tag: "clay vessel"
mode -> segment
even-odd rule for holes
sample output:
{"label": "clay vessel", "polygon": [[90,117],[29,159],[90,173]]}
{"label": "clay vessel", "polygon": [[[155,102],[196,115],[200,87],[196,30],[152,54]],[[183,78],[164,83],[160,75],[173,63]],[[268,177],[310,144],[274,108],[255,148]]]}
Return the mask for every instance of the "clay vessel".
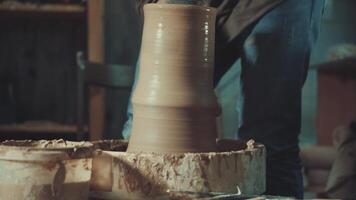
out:
{"label": "clay vessel", "polygon": [[216,118],[221,112],[214,92],[213,83],[215,24],[216,11],[212,8],[193,5],[163,4],[147,4],[144,8],[145,21],[142,41],[140,70],[138,82],[132,98],[133,108],[133,126],[128,148],[128,152],[207,152],[216,150],[216,143],[217,131]]}

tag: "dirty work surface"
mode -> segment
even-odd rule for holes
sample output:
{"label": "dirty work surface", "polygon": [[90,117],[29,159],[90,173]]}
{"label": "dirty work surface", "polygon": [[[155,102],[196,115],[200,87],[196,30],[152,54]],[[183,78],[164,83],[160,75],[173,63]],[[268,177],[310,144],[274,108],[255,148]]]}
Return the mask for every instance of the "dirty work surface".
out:
{"label": "dirty work surface", "polygon": [[[294,198],[283,197],[277,196],[257,196],[251,195],[251,196],[232,194],[228,194],[208,193],[204,194],[204,193],[181,192],[170,192],[170,194],[166,196],[155,197],[154,199],[161,200],[271,200],[277,199],[280,200],[293,200]],[[89,200],[104,200],[106,199],[94,198],[89,198]]]}

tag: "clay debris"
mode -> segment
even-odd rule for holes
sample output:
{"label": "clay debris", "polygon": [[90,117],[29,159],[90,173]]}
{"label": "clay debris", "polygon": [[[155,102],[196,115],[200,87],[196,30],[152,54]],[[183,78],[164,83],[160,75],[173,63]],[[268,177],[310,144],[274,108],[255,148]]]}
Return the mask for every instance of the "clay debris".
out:
{"label": "clay debris", "polygon": [[89,142],[81,141],[83,142],[74,142],[66,141],[62,139],[57,139],[59,140],[41,140],[37,141],[33,140],[7,140],[0,143],[0,146],[6,146],[21,147],[25,147],[39,149],[44,149],[69,148],[73,148],[88,147],[93,145]]}

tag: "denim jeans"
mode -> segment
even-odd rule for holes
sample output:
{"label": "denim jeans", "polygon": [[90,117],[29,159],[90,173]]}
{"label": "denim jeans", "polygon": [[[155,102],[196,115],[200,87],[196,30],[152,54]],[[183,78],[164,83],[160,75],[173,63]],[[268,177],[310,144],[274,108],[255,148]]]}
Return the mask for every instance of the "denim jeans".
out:
{"label": "denim jeans", "polygon": [[[267,150],[267,194],[271,195],[294,196],[298,198],[303,198],[303,185],[299,152],[298,137],[301,130],[301,94],[303,85],[306,78],[311,50],[317,38],[324,0],[284,0],[281,4],[263,16],[243,32],[240,36],[223,48],[219,48],[223,42],[219,37],[219,30],[217,30],[217,39],[215,77],[216,84],[221,77],[237,59],[241,59],[241,92],[236,104],[240,114],[239,130],[236,136],[242,139],[253,139],[265,145]],[[132,109],[130,104],[128,111],[128,120],[124,127],[123,134],[125,138],[129,137],[132,120]]]}

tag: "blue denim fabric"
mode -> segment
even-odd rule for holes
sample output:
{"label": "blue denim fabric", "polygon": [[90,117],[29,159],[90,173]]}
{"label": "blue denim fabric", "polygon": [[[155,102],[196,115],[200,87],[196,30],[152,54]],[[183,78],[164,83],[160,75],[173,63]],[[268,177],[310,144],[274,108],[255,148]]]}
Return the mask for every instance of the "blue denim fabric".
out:
{"label": "blue denim fabric", "polygon": [[[237,109],[241,112],[238,137],[244,139],[253,139],[266,145],[267,151],[267,194],[276,195],[294,196],[299,198],[303,198],[303,190],[301,168],[299,153],[298,138],[301,128],[301,92],[307,73],[311,49],[317,38],[324,0],[287,0],[266,14],[258,21],[247,29],[239,38],[226,44],[223,38],[219,38],[219,30],[217,30],[217,39],[215,79],[216,83],[235,61],[240,58],[242,68],[241,77],[241,93],[237,102]],[[132,122],[132,108],[130,103],[128,110],[128,120],[124,126],[123,137],[129,138]]]}
{"label": "blue denim fabric", "polygon": [[128,118],[123,127],[122,134],[123,138],[128,140],[130,137],[132,125],[133,117],[133,111],[131,99],[134,91],[136,87],[138,78],[139,76],[139,68],[140,60],[139,58],[136,64],[135,75],[134,85],[133,83],[132,91],[130,96],[128,105],[127,110],[127,118]]}
{"label": "blue denim fabric", "polygon": [[241,112],[238,137],[244,139],[253,139],[266,145],[267,151],[267,194],[274,195],[294,196],[298,198],[303,198],[303,185],[299,152],[298,137],[301,130],[301,97],[302,89],[307,73],[311,49],[316,40],[319,28],[319,24],[324,4],[322,0],[285,0],[284,2],[261,18],[252,28],[243,42],[241,50],[241,93],[237,102],[237,107]]}

